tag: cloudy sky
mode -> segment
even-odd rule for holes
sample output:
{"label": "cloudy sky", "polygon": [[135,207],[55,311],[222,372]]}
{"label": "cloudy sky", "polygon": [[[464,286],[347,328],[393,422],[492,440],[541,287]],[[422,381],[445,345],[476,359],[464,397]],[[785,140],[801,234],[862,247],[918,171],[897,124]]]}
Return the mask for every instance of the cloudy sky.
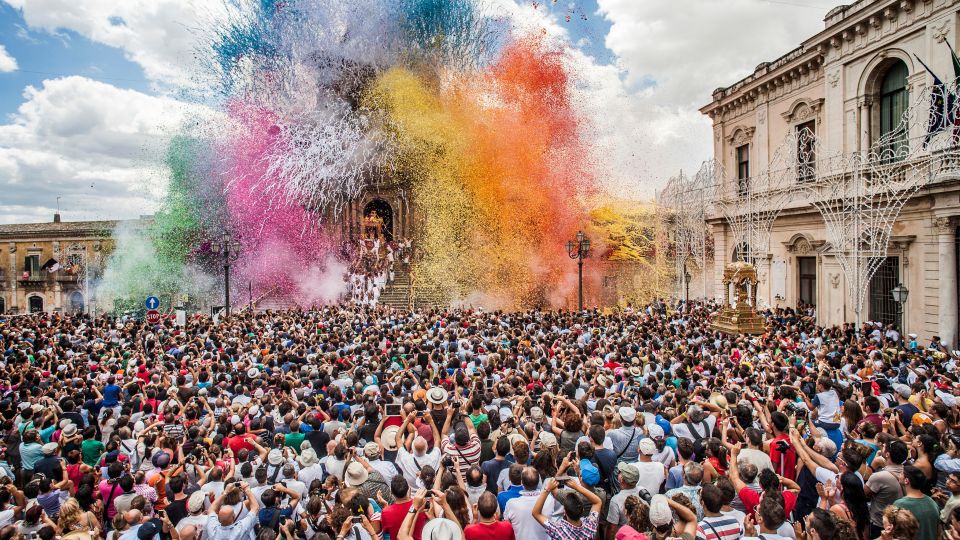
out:
{"label": "cloudy sky", "polygon": [[[166,177],[156,161],[167,135],[186,117],[198,114],[197,106],[178,100],[178,88],[195,78],[194,54],[204,23],[218,16],[216,0],[0,0],[0,223],[22,223],[49,220],[59,203],[64,220],[125,218],[152,213]],[[605,182],[619,194],[646,198],[678,169],[693,170],[710,155],[710,124],[696,109],[708,102],[713,88],[727,85],[752,72],[757,63],[779,56],[822,28],[822,16],[837,3],[827,0],[488,0],[492,9],[504,12],[520,26],[542,25],[576,47],[571,57],[581,82],[578,92],[584,109],[594,118],[593,135],[606,163]]]}

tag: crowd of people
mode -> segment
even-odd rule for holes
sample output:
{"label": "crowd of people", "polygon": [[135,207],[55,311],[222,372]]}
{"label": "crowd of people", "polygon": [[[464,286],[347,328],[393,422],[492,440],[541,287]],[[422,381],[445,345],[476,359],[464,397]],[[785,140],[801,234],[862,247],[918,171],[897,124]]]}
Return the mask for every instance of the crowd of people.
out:
{"label": "crowd of people", "polygon": [[345,280],[349,285],[349,292],[345,300],[354,305],[372,307],[377,305],[381,294],[386,286],[394,281],[397,271],[409,267],[412,254],[412,241],[408,238],[400,238],[396,240],[384,241],[380,235],[361,239],[357,242],[356,249],[345,250],[345,257],[351,261]]}
{"label": "crowd of people", "polygon": [[904,336],[875,325],[818,328],[809,311],[779,310],[766,313],[767,332],[759,336],[730,336],[709,329],[715,305],[656,303],[626,310],[490,312],[479,309],[404,311],[351,304],[306,311],[243,313],[216,322],[199,314],[180,327],[168,320],[152,326],[135,319],[41,314],[0,318],[0,539],[145,540],[597,540],[874,539],[960,539],[960,435],[958,356],[938,339]]}

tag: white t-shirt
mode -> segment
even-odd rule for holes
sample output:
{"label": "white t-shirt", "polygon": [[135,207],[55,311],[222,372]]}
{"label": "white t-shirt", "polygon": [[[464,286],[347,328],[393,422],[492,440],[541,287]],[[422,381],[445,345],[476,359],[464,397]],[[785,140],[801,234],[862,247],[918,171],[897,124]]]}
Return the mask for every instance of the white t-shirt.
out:
{"label": "white t-shirt", "polygon": [[666,477],[666,473],[664,465],[658,461],[653,461],[649,462],[639,462],[631,463],[639,470],[639,479],[636,486],[645,489],[652,495],[660,493],[660,488]]}
{"label": "white t-shirt", "polygon": [[298,479],[304,483],[308,489],[314,479],[322,479],[323,470],[320,464],[316,463],[307,467],[305,467],[298,472]]}
{"label": "white t-shirt", "polygon": [[[533,518],[532,511],[540,493],[523,491],[520,496],[509,500],[505,506],[503,518],[511,523],[516,537],[526,540],[548,540],[545,529]],[[542,511],[543,515],[549,516],[553,513],[555,502],[551,494],[546,500]]]}
{"label": "white t-shirt", "polygon": [[14,515],[14,508],[9,508],[4,510],[0,511],[0,527],[9,525],[13,523]]}
{"label": "white t-shirt", "polygon": [[741,462],[751,463],[757,467],[758,472],[767,469],[775,472],[772,461],[767,453],[753,448],[745,448],[740,450],[738,456],[738,463]]}
{"label": "white t-shirt", "polygon": [[438,467],[441,457],[439,449],[435,447],[422,456],[415,456],[404,448],[400,447],[397,453],[396,462],[409,485],[413,487],[418,485],[418,475],[420,471],[424,466],[429,465],[435,469]]}
{"label": "white t-shirt", "polygon": [[818,402],[817,408],[818,416],[817,421],[824,423],[839,423],[840,415],[840,400],[838,394],[833,389],[817,394]]}
{"label": "white t-shirt", "polygon": [[[701,436],[700,438],[706,438],[711,436],[716,425],[717,417],[713,415],[708,415],[705,420],[698,423],[692,423],[693,427]],[[686,421],[672,425],[674,435],[678,438],[686,438],[692,440],[696,439],[691,433]],[[704,428],[704,424],[706,424],[707,428],[705,433],[703,432]]]}

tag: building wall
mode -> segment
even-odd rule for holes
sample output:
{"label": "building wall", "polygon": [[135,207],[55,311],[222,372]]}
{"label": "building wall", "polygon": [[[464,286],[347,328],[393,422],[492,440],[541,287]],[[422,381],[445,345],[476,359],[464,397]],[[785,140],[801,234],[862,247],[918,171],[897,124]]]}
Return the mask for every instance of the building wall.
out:
{"label": "building wall", "polygon": [[[956,45],[960,10],[957,0],[863,0],[832,10],[825,19],[825,29],[779,59],[759,65],[753,74],[728,87],[715,90],[712,102],[700,110],[713,119],[715,159],[723,164],[727,183],[737,182],[736,146],[750,144],[751,174],[793,165],[783,142],[797,125],[814,119],[821,152],[832,155],[867,151],[879,135],[879,103],[877,98],[880,80],[892,62],[902,60],[908,68],[909,103],[916,108],[934,80],[915,57],[920,58],[945,81],[953,80],[954,72],[948,42]],[[904,308],[904,332],[915,332],[928,339],[942,333],[950,345],[957,346],[956,239],[957,218],[960,214],[960,173],[923,187],[903,209],[892,233],[889,255],[899,257],[900,278],[911,293]],[[760,304],[779,306],[796,306],[799,288],[797,256],[816,256],[817,303],[819,323],[829,325],[853,321],[855,314],[849,300],[849,286],[836,258],[830,251],[823,219],[806,199],[793,200],[773,224],[769,251],[762,254],[758,267]],[[734,242],[720,215],[711,216],[717,254],[713,271],[718,285],[724,265],[733,259]],[[911,122],[909,138],[921,140],[925,132],[925,121]]]}
{"label": "building wall", "polygon": [[42,298],[44,311],[72,311],[71,296],[76,291],[82,295],[84,306],[93,299],[89,294],[82,274],[71,274],[63,270],[51,273],[43,269],[25,279],[24,272],[25,257],[32,255],[39,255],[39,265],[52,258],[64,263],[68,254],[76,254],[89,261],[100,261],[106,253],[103,249],[108,241],[97,239],[64,237],[56,240],[46,239],[33,240],[29,239],[7,241],[8,258],[3,278],[4,288],[0,290],[7,312],[16,313],[25,313],[29,308],[29,298],[34,297]]}
{"label": "building wall", "polygon": [[[76,292],[81,293],[84,310],[95,308],[96,299],[90,284],[100,272],[114,245],[110,235],[117,223],[113,221],[83,222],[61,222],[56,218],[55,222],[17,225],[0,225],[0,246],[5,248],[0,257],[0,297],[4,313],[28,313],[31,298],[41,298],[44,312],[66,312],[72,310],[71,296]],[[37,256],[39,266],[53,258],[61,264],[61,270],[50,272],[44,269],[30,273],[25,267],[25,258],[33,255]],[[70,260],[80,261],[79,271],[69,272],[67,267]]]}

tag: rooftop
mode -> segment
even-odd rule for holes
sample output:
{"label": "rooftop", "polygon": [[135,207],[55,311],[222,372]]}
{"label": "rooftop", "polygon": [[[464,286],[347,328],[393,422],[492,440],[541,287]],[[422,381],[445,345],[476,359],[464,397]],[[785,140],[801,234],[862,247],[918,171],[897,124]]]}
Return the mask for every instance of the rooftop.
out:
{"label": "rooftop", "polygon": [[126,223],[133,225],[138,225],[150,220],[153,216],[142,216],[138,219],[120,220],[80,221],[67,222],[61,221],[58,213],[52,222],[20,224],[0,224],[0,238],[9,238],[39,236],[49,237],[64,236],[109,236],[118,225]]}

